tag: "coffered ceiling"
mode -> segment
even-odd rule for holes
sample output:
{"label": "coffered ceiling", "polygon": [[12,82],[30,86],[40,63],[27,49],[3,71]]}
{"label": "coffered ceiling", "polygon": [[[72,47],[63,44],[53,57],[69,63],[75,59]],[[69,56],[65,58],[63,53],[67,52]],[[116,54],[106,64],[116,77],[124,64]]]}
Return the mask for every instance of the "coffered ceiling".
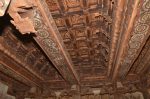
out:
{"label": "coffered ceiling", "polygon": [[112,25],[112,17],[114,1],[100,0],[92,0],[94,1],[88,0],[64,0],[66,1],[61,0],[55,1],[57,0],[49,0],[45,1],[47,2],[49,9],[56,24],[59,31],[59,33],[63,39],[64,45],[65,43],[66,50],[69,54],[73,63],[73,65],[75,69],[79,74],[80,75],[80,79],[86,79],[86,77],[93,78],[91,77],[107,76],[108,62],[109,58],[110,46],[110,37]]}
{"label": "coffered ceiling", "polygon": [[150,1],[148,0],[140,1],[142,0],[44,0],[46,1],[36,0],[31,1],[27,0],[17,0],[9,5],[7,14],[0,20],[7,20],[2,25],[0,43],[0,51],[1,55],[0,60],[0,71],[8,75],[14,74],[18,76],[11,75],[13,78],[27,85],[33,86],[37,86],[41,88],[49,88],[54,90],[71,88],[72,85],[77,85],[81,91],[84,88],[92,88],[106,86],[105,90],[109,87],[116,90],[116,84],[118,81],[126,85],[131,82],[139,84],[141,80],[140,76],[146,75],[147,79],[149,78],[149,71],[150,57],[148,56],[150,52],[150,14]]}

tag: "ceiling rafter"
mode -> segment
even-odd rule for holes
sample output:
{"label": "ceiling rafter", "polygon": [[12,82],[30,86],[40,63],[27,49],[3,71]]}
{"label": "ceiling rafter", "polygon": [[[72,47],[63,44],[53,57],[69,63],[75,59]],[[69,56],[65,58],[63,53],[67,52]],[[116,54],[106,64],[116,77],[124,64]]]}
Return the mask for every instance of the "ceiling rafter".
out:
{"label": "ceiling rafter", "polygon": [[135,74],[139,76],[146,76],[148,73],[150,62],[150,55],[149,57],[150,51],[150,36],[147,41],[146,42],[146,43],[142,49],[139,55],[135,61],[132,67],[131,66],[131,70],[129,71],[130,75],[131,73]]}
{"label": "ceiling rafter", "polygon": [[[4,52],[3,54],[1,51],[4,51],[4,50],[1,49],[4,47],[0,46],[2,48],[0,49],[1,57],[0,57],[1,59],[0,64],[3,64],[4,66],[1,65],[1,68],[2,72],[6,73],[3,71],[5,71],[5,68],[7,68],[7,72],[5,72],[9,74],[10,73],[14,75],[10,75],[11,76],[15,75],[13,76],[17,77],[14,79],[19,79],[20,81],[21,82],[31,86],[35,86],[34,85],[39,87],[43,87],[42,86],[39,81],[41,80],[33,74],[31,73],[29,73],[29,71],[25,69],[21,68],[20,67],[21,64],[16,62],[13,58],[12,59],[13,55],[11,55],[8,51],[7,52],[5,48],[5,54]],[[9,60],[9,62],[3,61],[5,60]],[[11,56],[12,56],[12,57],[8,57]],[[23,80],[20,80],[21,79]]]}
{"label": "ceiling rafter", "polygon": [[[138,0],[134,1],[133,2],[132,10],[131,12],[131,8],[126,8],[129,9],[130,9],[131,15],[131,16],[128,20],[130,21],[126,21],[127,23],[126,22],[127,27],[125,28],[124,26],[123,29],[124,27],[123,31],[120,31],[124,33],[120,34],[120,38],[118,39],[120,39],[118,44],[116,45],[118,45],[116,51],[117,51],[115,55],[114,65],[114,69],[113,73],[112,80],[114,80],[118,78],[120,76],[124,75],[123,73],[125,72],[121,71],[122,70],[124,69],[122,69],[120,70],[121,66],[120,66],[122,61],[123,61],[124,52],[126,48],[125,48],[128,43],[128,41],[130,37],[132,30],[132,29],[134,25],[134,23],[136,19],[136,17],[138,13],[138,9],[140,1]],[[123,68],[125,66],[121,67]],[[118,75],[119,73],[119,76]]]}
{"label": "ceiling rafter", "polygon": [[[45,2],[43,4],[43,1],[37,0],[37,3],[39,11],[41,11],[38,13],[42,15],[40,16],[43,17],[43,20],[40,21],[46,21],[46,22],[48,26],[48,27],[45,31],[49,32],[51,34],[48,34],[49,36],[45,38],[44,36],[44,38],[40,37],[40,33],[39,32],[39,36],[37,32],[37,37],[34,38],[44,51],[61,74],[65,80],[69,82],[70,83],[74,83],[79,84],[79,79],[75,70],[74,69],[73,65],[69,56],[68,56],[66,51],[65,50],[64,44],[62,43],[62,39],[60,37],[59,31],[58,31],[56,26],[55,25],[54,21],[50,13],[49,12],[49,11]],[[46,44],[44,46],[41,41],[42,41]],[[35,20],[36,18],[38,16],[35,16]],[[44,9],[47,8],[47,10]],[[45,32],[40,32],[43,33]],[[46,35],[48,35],[46,34],[44,34]],[[40,31],[40,28],[39,29]],[[38,32],[38,29],[37,30]],[[46,46],[48,47],[45,47]],[[55,52],[52,52],[53,51]]]}
{"label": "ceiling rafter", "polygon": [[123,16],[123,13],[125,5],[125,1],[123,0],[119,0],[121,1],[117,1],[115,4],[116,8],[115,6],[115,11],[114,12],[115,14],[113,15],[117,17],[114,17],[113,22],[114,20],[112,27],[113,25],[112,30],[112,38],[111,43],[110,54],[109,58],[110,56],[109,60],[108,69],[108,74],[107,74],[110,79],[111,77],[109,76],[113,75],[110,73],[112,73],[112,69],[114,68],[113,62],[114,64],[114,59],[116,51],[118,39],[120,34],[120,30],[122,22],[122,20],[121,20]]}
{"label": "ceiling rafter", "polygon": [[[141,71],[140,71],[137,73],[141,76],[144,75],[145,71],[146,73],[148,69],[149,71],[150,62],[150,58],[149,53],[150,55],[150,48],[148,52],[147,50],[147,55],[145,55],[145,56],[142,61],[143,61],[143,64],[140,66],[143,67]],[[149,44],[149,46],[150,46],[150,45]]]}
{"label": "ceiling rafter", "polygon": [[[145,44],[147,40],[150,35],[149,29],[150,29],[148,18],[142,19],[146,16],[149,16],[149,14],[148,12],[150,11],[147,7],[146,5],[149,4],[149,1],[147,0],[143,2],[139,1],[134,1],[134,5],[132,15],[128,24],[128,28],[127,28],[125,33],[124,33],[126,37],[125,38],[124,40],[127,40],[124,42],[122,42],[122,45],[123,45],[127,44],[126,45],[125,47],[124,45],[124,49],[123,51],[122,49],[122,56],[124,56],[124,59],[120,61],[121,65],[120,63],[120,69],[118,70],[119,72],[119,78],[124,79],[128,73],[133,64],[137,58],[142,49]],[[119,47],[123,47],[123,46],[121,46]],[[123,53],[125,51],[127,52]],[[119,56],[118,59],[120,58]],[[138,19],[137,17],[138,15]],[[140,30],[141,29],[143,30]],[[118,65],[119,67],[119,64]]]}

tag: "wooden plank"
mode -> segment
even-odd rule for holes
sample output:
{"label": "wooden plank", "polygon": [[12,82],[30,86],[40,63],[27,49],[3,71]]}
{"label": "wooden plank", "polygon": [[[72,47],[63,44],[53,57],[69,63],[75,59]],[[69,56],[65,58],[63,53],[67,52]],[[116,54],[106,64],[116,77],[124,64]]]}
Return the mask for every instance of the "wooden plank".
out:
{"label": "wooden plank", "polygon": [[[138,9],[140,1],[140,0],[133,1],[133,5],[132,3],[133,6],[131,11],[129,12],[132,12],[131,15],[129,19],[127,17],[126,19],[126,23],[127,21],[126,26],[128,27],[124,27],[125,29],[124,28],[121,34],[119,39],[120,39],[118,43],[117,50],[115,56],[114,65],[113,63],[114,67],[114,71],[113,73],[112,80],[118,79],[116,78],[123,75],[124,75],[125,72],[123,68],[124,68],[128,67],[126,66],[121,65],[122,63],[125,59],[123,59],[123,57],[125,53],[125,49],[126,49],[128,45],[126,45],[130,42],[128,42],[132,31],[134,26],[134,23],[136,19],[136,17],[138,13]],[[130,9],[132,8],[127,8]],[[121,71],[120,69],[121,67]],[[127,74],[127,71],[126,72]]]}
{"label": "wooden plank", "polygon": [[[150,15],[149,14],[150,9],[149,9],[145,6],[149,4],[149,0],[146,0],[143,2],[136,0],[135,2],[134,0],[134,5],[132,14],[127,28],[125,33],[123,34],[126,35],[121,38],[124,38],[120,46],[120,51],[120,55],[124,56],[124,59],[123,59],[120,57],[117,58],[121,61],[117,63],[116,66],[117,66],[121,69],[117,70],[119,71],[119,74],[116,73],[114,76],[115,79],[115,75],[119,75],[118,77],[122,79],[124,79],[128,73],[133,64],[137,58],[142,49],[146,42],[150,34],[149,30],[150,28],[148,18],[143,18]],[[142,6],[140,7],[139,8],[139,3]],[[119,66],[120,64],[120,68]],[[139,9],[140,8],[142,9]],[[127,52],[124,52],[125,51]]]}

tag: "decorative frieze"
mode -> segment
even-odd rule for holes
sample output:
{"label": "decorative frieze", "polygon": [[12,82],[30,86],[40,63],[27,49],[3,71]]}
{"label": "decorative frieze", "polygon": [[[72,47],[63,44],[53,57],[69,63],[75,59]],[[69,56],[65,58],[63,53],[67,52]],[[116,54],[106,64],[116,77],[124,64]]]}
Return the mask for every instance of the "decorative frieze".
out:
{"label": "decorative frieze", "polygon": [[124,60],[122,61],[121,68],[119,71],[120,71],[120,77],[124,75],[126,71],[127,72],[129,70],[132,64],[135,60],[135,59],[139,53],[139,49],[140,51],[143,46],[143,43],[146,42],[146,41],[148,38],[150,34],[149,28],[150,26],[150,9],[148,8],[150,8],[149,4],[150,6],[150,1],[148,0],[144,0],[143,5],[140,6],[142,6],[139,15],[140,13],[139,17],[135,23],[135,25],[134,25],[132,33],[131,32],[131,37],[128,43],[127,47],[128,49],[125,56]]}
{"label": "decorative frieze", "polygon": [[[63,47],[63,43],[61,42],[61,38],[59,36],[59,31],[58,31],[53,19],[47,7],[46,3],[42,2],[44,1],[38,1],[42,4],[38,6],[43,8],[39,8],[35,9],[34,13],[34,17],[33,20],[34,26],[37,32],[35,37],[34,38],[36,41],[44,51],[55,66],[58,70],[63,76],[65,79],[71,83],[75,83],[78,78],[76,73],[73,68],[71,61],[68,61],[69,57],[65,51],[65,47]],[[50,21],[48,22],[44,22],[45,20]],[[44,10],[46,12],[40,12]],[[60,41],[58,41],[58,39],[59,37]],[[60,46],[59,42],[60,43],[62,44]],[[43,18],[48,17],[45,19]],[[56,36],[57,34],[57,38]]]}

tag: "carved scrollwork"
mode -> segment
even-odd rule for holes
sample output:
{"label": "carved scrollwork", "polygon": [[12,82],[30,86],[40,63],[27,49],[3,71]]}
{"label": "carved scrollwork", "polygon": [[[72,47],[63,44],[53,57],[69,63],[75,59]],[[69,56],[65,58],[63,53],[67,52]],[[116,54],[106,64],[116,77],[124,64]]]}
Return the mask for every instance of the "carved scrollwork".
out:
{"label": "carved scrollwork", "polygon": [[[50,58],[52,62],[56,67],[61,74],[63,74],[64,78],[69,81],[72,82],[74,82],[74,78],[69,69],[67,66],[68,65],[64,57],[61,52],[60,48],[58,46],[57,41],[56,43],[55,39],[50,32],[51,32],[48,27],[45,23],[43,19],[43,17],[41,13],[38,9],[35,9],[34,18],[33,17],[34,25],[34,26],[37,32],[36,35],[36,37],[34,38],[43,49],[46,53],[49,58]],[[55,21],[50,18],[52,18],[51,15],[49,16],[51,24],[54,25],[56,25],[53,22]],[[60,21],[56,23],[56,24],[60,24],[63,22],[61,21]],[[46,6],[44,5],[46,4],[42,3],[43,6]],[[48,13],[50,12],[48,12],[47,15],[49,15]],[[68,74],[69,72],[69,76]],[[47,9],[46,10],[47,12]]]}
{"label": "carved scrollwork", "polygon": [[47,31],[43,29],[39,29],[38,31],[37,29],[37,33],[40,37],[44,38],[47,38],[49,35],[48,31]]}
{"label": "carved scrollwork", "polygon": [[36,30],[40,28],[42,28],[42,23],[40,19],[36,18],[34,18],[33,23]]}
{"label": "carved scrollwork", "polygon": [[149,0],[145,0],[144,5],[143,3],[143,8],[146,12],[147,11],[150,9],[150,1]]}
{"label": "carved scrollwork", "polygon": [[[141,23],[149,23],[150,19],[150,12],[144,12],[141,16],[139,20]],[[146,13],[148,14],[145,14]]]}
{"label": "carved scrollwork", "polygon": [[121,75],[125,73],[122,73],[122,71],[125,72],[130,68],[128,68],[123,69],[123,67],[126,67],[130,65],[131,65],[131,64],[135,58],[135,55],[136,57],[138,51],[142,45],[142,44],[145,38],[146,39],[150,34],[150,30],[149,32],[150,26],[150,12],[149,14],[150,9],[149,8],[150,2],[149,0],[145,0],[142,6],[141,13],[140,11],[140,16],[136,23],[135,24],[134,28],[135,28],[130,39],[129,43],[129,47],[126,55],[125,58],[122,63],[122,67],[121,65],[122,69],[119,71],[121,71],[120,73]]}

